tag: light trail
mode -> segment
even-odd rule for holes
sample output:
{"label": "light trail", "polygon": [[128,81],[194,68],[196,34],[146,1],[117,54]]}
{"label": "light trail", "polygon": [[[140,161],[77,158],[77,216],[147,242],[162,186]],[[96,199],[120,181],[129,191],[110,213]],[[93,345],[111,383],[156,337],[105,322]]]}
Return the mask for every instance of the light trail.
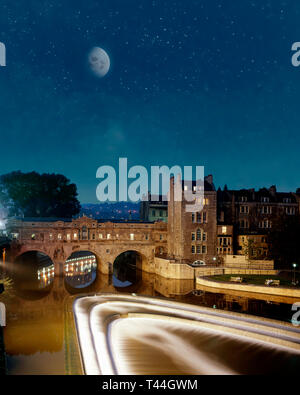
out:
{"label": "light trail", "polygon": [[[238,344],[242,344],[244,348],[254,349],[258,348],[259,352],[280,353],[297,356],[300,365],[300,329],[289,324],[267,319],[184,304],[172,301],[137,296],[108,294],[78,297],[73,305],[85,374],[144,374],[156,372],[148,359],[141,356],[145,350],[152,355],[167,358],[178,373],[183,365],[185,373],[200,374],[229,374],[238,373],[236,370],[226,365],[217,353],[214,358],[204,342],[200,348],[191,344],[191,339],[196,343],[204,339],[214,339],[213,343],[218,344],[222,349],[222,344],[232,343],[234,348]],[[167,367],[158,367],[158,371],[168,371]],[[134,354],[138,355],[139,365],[135,360]]]}

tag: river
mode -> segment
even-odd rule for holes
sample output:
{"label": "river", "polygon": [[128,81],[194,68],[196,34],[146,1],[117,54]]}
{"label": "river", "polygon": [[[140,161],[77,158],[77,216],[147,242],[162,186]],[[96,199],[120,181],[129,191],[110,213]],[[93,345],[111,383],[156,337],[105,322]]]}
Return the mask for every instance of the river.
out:
{"label": "river", "polygon": [[166,298],[190,304],[266,317],[289,322],[292,316],[291,306],[293,299],[278,298],[272,299],[263,295],[239,295],[232,293],[212,293],[205,289],[194,291],[194,280],[169,280],[162,277],[136,270],[132,264],[116,266],[114,270],[114,274],[110,276],[97,273],[93,260],[87,260],[85,266],[79,266],[70,261],[64,278],[54,278],[53,267],[48,263],[42,266],[33,261],[31,274],[27,276],[20,270],[22,275],[10,275],[12,283],[0,298],[5,303],[7,311],[7,325],[4,331],[4,335],[7,357],[8,373],[12,375],[17,374],[66,374],[65,335],[65,306],[71,296],[89,293],[108,293],[121,294],[125,293]]}

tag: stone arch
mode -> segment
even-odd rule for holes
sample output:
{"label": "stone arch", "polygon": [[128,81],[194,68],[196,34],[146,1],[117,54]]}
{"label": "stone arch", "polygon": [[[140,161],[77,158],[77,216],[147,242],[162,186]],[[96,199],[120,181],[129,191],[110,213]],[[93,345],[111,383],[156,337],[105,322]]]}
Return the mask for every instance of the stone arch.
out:
{"label": "stone arch", "polygon": [[55,260],[52,253],[46,249],[40,248],[30,247],[28,248],[23,248],[16,253],[13,254],[13,257],[12,262],[15,263],[18,258],[26,253],[34,252],[38,252],[46,255],[50,258],[53,263],[54,263]]}
{"label": "stone arch", "polygon": [[102,260],[98,252],[91,248],[83,246],[78,246],[80,247],[77,247],[70,252],[69,250],[67,254],[66,253],[66,258],[64,264],[72,255],[73,254],[83,252],[87,252],[94,255],[96,258],[97,265],[97,269],[98,271],[102,263]]}
{"label": "stone arch", "polygon": [[115,254],[113,259],[111,259],[113,265],[118,257],[127,252],[133,252],[137,254],[140,258],[141,260],[138,264],[138,269],[144,270],[147,265],[148,265],[149,261],[149,257],[146,256],[143,252],[138,249],[132,248],[127,248],[118,251],[117,254]]}
{"label": "stone arch", "polygon": [[74,289],[81,289],[86,288],[90,286],[96,281],[98,268],[98,260],[97,256],[94,252],[89,249],[85,248],[79,248],[71,252],[64,262],[63,271],[65,279],[65,285]]}
{"label": "stone arch", "polygon": [[54,256],[53,251],[49,251],[49,249],[43,248],[39,246],[34,246],[30,245],[32,246],[17,248],[19,249],[14,248],[10,256],[11,261],[12,265],[11,270],[13,271],[15,267],[14,265],[17,264],[17,259],[21,257],[23,255],[27,253],[34,252],[38,252],[44,254],[48,256],[52,262],[54,266],[54,271],[56,276],[60,273],[60,268],[58,263],[55,259]]}
{"label": "stone arch", "polygon": [[[136,292],[136,287],[139,286],[142,278],[142,273],[143,267],[148,263],[147,257],[143,253],[138,250],[128,248],[118,252],[114,258],[112,268],[113,279],[112,279],[114,287],[122,289],[132,290],[129,292]],[[126,259],[126,253],[129,253],[129,255]]]}
{"label": "stone arch", "polygon": [[104,260],[102,255],[103,255],[99,249],[95,248],[94,247],[90,245],[79,244],[73,245],[75,244],[70,244],[68,249],[65,246],[65,256],[64,263],[70,257],[72,253],[80,252],[84,251],[89,252],[95,255],[96,256],[97,264],[98,271],[102,271],[102,268],[104,264]]}
{"label": "stone arch", "polygon": [[20,251],[15,256],[8,268],[14,282],[15,288],[25,299],[30,299],[34,300],[37,298],[42,298],[47,291],[48,293],[51,287],[52,287],[55,273],[55,263],[48,251],[38,248],[28,248]]}

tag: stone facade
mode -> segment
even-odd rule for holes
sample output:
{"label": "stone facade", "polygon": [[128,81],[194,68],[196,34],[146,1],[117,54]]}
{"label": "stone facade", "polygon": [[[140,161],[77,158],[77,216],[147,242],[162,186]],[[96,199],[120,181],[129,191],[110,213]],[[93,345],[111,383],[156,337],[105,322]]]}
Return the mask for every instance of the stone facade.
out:
{"label": "stone facade", "polygon": [[218,207],[218,224],[223,225],[232,225],[234,230],[233,241],[233,247],[234,253],[241,254],[248,253],[250,249],[250,258],[258,259],[267,257],[269,252],[268,235],[274,224],[283,216],[294,216],[299,215],[300,209],[300,194],[292,193],[277,192],[276,187],[272,185],[269,189],[263,188],[257,191],[253,189],[231,190],[224,188],[224,190],[219,189],[217,193]]}
{"label": "stone facade", "polygon": [[[143,202],[140,209],[148,219],[152,204],[157,205],[156,210],[167,210],[168,225],[162,221],[159,214],[156,222],[105,222],[86,217],[75,219],[10,219],[7,224],[7,232],[15,239],[11,251],[12,259],[27,251],[39,251],[48,255],[54,261],[56,274],[63,270],[63,264],[74,251],[90,251],[96,255],[101,272],[110,273],[114,260],[124,251],[135,251],[139,253],[144,271],[155,274],[155,257],[162,258],[177,264],[192,264],[196,261],[209,266],[225,263],[227,256],[246,255],[250,260],[267,259],[268,253],[267,237],[273,220],[283,215],[298,215],[300,210],[300,190],[296,193],[278,193],[274,187],[257,191],[252,189],[235,191],[226,189],[216,192],[211,175],[204,180],[203,208],[198,212],[189,212],[186,207],[192,203],[185,201],[185,187],[191,195],[195,194],[196,182],[184,183],[179,179],[170,178],[169,204],[160,198],[155,202]],[[174,197],[178,190],[181,195],[181,200]]]}
{"label": "stone facade", "polygon": [[[175,180],[171,177],[170,188],[170,198],[168,208],[168,255],[173,258],[182,263],[192,263],[198,260],[202,261],[207,265],[215,264],[216,256],[217,211],[217,206],[216,193],[211,177],[205,179],[204,187],[205,191],[204,193],[203,208],[200,212],[188,212],[185,206],[192,204],[184,199],[184,191],[182,183],[180,179]],[[175,188],[180,188],[182,196],[181,201],[175,198]],[[190,192],[193,193],[194,183],[190,182]]]}
{"label": "stone facade", "polygon": [[48,255],[52,260],[55,266],[56,274],[60,274],[63,269],[63,265],[73,252],[80,251],[89,251],[95,254],[97,258],[99,270],[103,273],[108,273],[116,258],[122,253],[126,251],[135,251],[142,257],[142,269],[147,272],[155,273],[154,259],[155,255],[160,256],[164,255],[167,250],[167,224],[158,222],[154,223],[143,223],[125,222],[121,223],[107,222],[102,222],[86,217],[81,218],[70,220],[13,219],[8,221],[7,230],[15,239],[12,244],[11,253],[12,260],[16,259],[21,254],[28,251],[39,251]]}
{"label": "stone facade", "polygon": [[269,246],[267,240],[267,235],[263,234],[253,234],[251,235],[248,234],[244,235],[237,235],[237,254],[241,255],[245,255],[249,257],[249,259],[266,259],[269,255]]}
{"label": "stone facade", "polygon": [[287,193],[277,192],[276,187],[272,185],[269,189],[265,188],[255,191],[254,189],[234,190],[229,190],[225,188],[224,190],[218,190],[217,199],[218,197],[218,223],[233,225],[235,229],[236,234],[266,234],[272,227],[272,222],[283,215],[295,215],[299,214],[299,204],[296,193]]}
{"label": "stone facade", "polygon": [[222,255],[233,254],[233,226],[231,225],[217,225],[217,253],[218,255]]}
{"label": "stone facade", "polygon": [[140,204],[140,219],[143,221],[148,221],[152,222],[159,221],[168,222],[168,204],[167,197],[163,197],[162,195],[158,196],[152,196],[149,192],[148,196],[148,200],[146,201],[142,201]]}

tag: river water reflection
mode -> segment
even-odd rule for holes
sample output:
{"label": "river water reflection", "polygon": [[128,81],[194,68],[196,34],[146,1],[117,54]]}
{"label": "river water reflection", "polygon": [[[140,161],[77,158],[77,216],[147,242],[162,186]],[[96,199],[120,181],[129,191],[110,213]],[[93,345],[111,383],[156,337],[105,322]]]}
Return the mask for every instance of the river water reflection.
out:
{"label": "river water reflection", "polygon": [[5,330],[5,342],[8,359],[8,368],[9,374],[65,374],[64,311],[66,301],[73,295],[87,293],[134,293],[140,295],[170,298],[174,300],[197,305],[257,315],[281,320],[290,321],[292,316],[291,305],[295,300],[276,298],[271,300],[262,295],[239,295],[232,293],[212,293],[205,289],[194,291],[194,280],[169,280],[158,276],[145,273],[135,269],[131,262],[127,265],[115,266],[111,276],[98,274],[92,257],[82,256],[77,261],[71,260],[66,263],[64,278],[54,278],[51,262],[44,262],[43,266],[32,261],[31,270],[25,274],[19,267],[21,275],[11,274],[13,285],[0,299],[4,297],[7,310],[7,326]]}

